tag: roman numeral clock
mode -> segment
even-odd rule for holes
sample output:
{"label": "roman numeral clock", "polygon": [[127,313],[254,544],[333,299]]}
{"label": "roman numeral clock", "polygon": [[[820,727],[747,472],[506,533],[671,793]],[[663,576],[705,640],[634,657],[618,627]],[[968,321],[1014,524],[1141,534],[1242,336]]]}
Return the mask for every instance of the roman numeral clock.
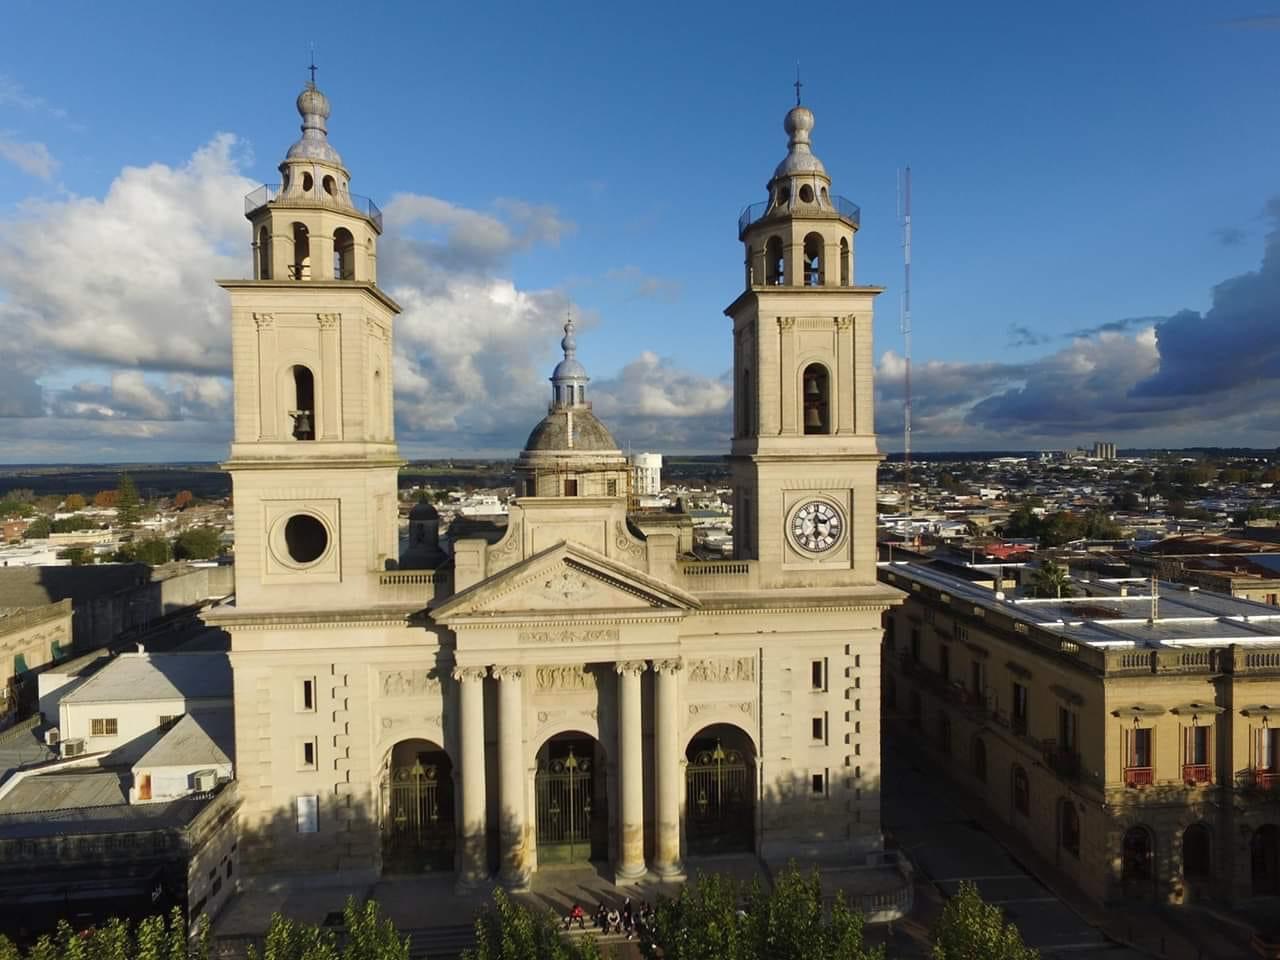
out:
{"label": "roman numeral clock", "polygon": [[824,500],[810,500],[800,504],[793,510],[788,525],[788,531],[792,541],[797,548],[810,553],[824,553],[837,545],[843,537],[846,524],[843,514],[836,505]]}

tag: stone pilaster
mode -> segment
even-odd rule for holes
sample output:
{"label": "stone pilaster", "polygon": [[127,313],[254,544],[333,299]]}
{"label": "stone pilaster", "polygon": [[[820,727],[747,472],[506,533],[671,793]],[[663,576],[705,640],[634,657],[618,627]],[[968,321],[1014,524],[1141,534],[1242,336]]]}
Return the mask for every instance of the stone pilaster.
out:
{"label": "stone pilaster", "polygon": [[682,666],[681,659],[655,660],[653,666],[657,676],[655,713],[656,726],[655,765],[657,830],[655,848],[655,871],[662,879],[672,879],[684,876],[680,853],[680,797],[683,781],[683,768],[679,747],[679,707],[678,674]]}
{"label": "stone pilaster", "polygon": [[474,888],[488,878],[486,830],[485,775],[485,749],[483,681],[486,671],[483,667],[458,667],[452,672],[460,687],[460,710],[461,808],[459,841],[461,846],[458,868],[457,885],[465,889]]}
{"label": "stone pilaster", "polygon": [[614,665],[619,677],[618,769],[620,784],[619,848],[615,883],[630,885],[646,875],[644,857],[644,811],[641,700],[641,675],[647,665],[645,661],[622,661]]}
{"label": "stone pilaster", "polygon": [[491,673],[499,681],[498,718],[499,752],[499,821],[501,860],[500,880],[508,889],[528,889],[529,871],[526,855],[527,833],[523,708],[523,669],[518,666],[495,666]]}

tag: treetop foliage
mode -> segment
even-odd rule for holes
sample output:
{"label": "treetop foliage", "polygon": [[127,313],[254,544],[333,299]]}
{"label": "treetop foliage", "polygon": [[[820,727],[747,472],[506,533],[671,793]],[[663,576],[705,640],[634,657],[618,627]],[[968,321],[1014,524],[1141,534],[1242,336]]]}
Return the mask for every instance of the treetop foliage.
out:
{"label": "treetop foliage", "polygon": [[933,944],[931,956],[935,960],[1039,960],[1038,951],[1025,945],[1016,927],[1005,919],[1000,908],[984,902],[972,882],[961,882],[959,892],[947,902],[932,932]]}

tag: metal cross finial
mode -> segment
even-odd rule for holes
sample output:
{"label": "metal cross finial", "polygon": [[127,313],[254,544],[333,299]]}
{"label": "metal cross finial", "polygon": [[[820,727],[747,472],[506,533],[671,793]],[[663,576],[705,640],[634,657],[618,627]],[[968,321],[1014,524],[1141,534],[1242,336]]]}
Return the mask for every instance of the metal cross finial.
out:
{"label": "metal cross finial", "polygon": [[800,78],[800,69],[799,64],[797,61],[796,72],[796,80],[794,84],[796,92],[796,105],[801,106],[801,89],[803,85]]}
{"label": "metal cross finial", "polygon": [[309,68],[310,74],[310,82],[313,87],[315,84],[317,67],[314,58],[314,44],[311,44],[310,53],[310,64]]}

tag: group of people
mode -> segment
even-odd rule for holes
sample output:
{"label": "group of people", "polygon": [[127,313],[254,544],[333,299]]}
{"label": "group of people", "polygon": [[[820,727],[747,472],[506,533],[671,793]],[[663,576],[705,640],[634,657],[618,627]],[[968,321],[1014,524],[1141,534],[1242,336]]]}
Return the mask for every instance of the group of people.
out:
{"label": "group of people", "polygon": [[[637,908],[633,906],[631,899],[627,897],[620,908],[600,903],[592,917],[593,927],[604,934],[625,934],[629,941],[638,935],[642,936],[651,925],[654,913],[653,909],[646,901]],[[585,931],[586,913],[581,904],[575,902],[564,918],[564,927],[567,931],[575,924]]]}

